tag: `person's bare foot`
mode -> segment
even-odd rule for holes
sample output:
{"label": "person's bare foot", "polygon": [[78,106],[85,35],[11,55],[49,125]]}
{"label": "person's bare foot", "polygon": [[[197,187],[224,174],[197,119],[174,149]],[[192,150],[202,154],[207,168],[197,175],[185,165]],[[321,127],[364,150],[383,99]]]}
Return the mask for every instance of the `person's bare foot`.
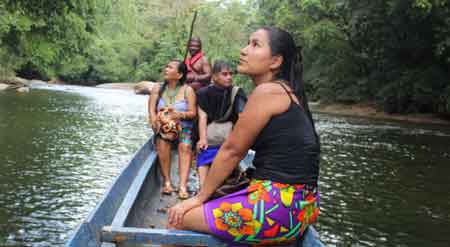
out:
{"label": "person's bare foot", "polygon": [[189,194],[187,190],[188,189],[184,187],[180,187],[178,191],[178,195],[179,199],[180,199],[184,200],[189,198]]}
{"label": "person's bare foot", "polygon": [[167,195],[171,195],[173,191],[173,190],[172,186],[170,182],[165,182],[161,192],[163,193],[161,194]]}

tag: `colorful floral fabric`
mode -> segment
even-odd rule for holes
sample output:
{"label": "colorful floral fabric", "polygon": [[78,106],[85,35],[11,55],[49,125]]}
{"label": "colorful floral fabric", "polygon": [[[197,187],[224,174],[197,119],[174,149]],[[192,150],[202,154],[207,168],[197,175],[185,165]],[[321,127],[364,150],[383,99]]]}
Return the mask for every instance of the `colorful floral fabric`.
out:
{"label": "colorful floral fabric", "polygon": [[184,127],[180,133],[179,136],[179,141],[180,143],[184,143],[190,145],[192,145],[192,128],[188,127]]}
{"label": "colorful floral fabric", "polygon": [[261,246],[287,244],[294,241],[303,234],[306,228],[316,220],[320,210],[320,199],[319,192],[314,188],[308,188],[304,185],[292,185],[273,182],[269,180],[259,180],[253,179],[248,188],[220,198],[210,201],[204,205],[204,212],[210,228],[213,234],[233,246]]}

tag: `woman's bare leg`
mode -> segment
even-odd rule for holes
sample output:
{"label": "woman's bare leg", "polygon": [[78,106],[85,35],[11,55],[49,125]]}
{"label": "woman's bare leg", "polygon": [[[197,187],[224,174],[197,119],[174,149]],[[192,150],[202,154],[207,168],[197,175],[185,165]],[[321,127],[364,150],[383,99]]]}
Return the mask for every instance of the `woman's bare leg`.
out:
{"label": "woman's bare leg", "polygon": [[204,182],[209,170],[209,164],[207,165],[205,165],[198,167],[199,182],[200,188],[203,186]]}
{"label": "woman's bare leg", "polygon": [[171,150],[171,143],[168,142],[158,138],[157,143],[157,152],[161,169],[161,174],[163,178],[163,186],[164,184],[163,190],[169,189],[168,188],[172,185],[170,173],[171,166],[170,162]]}
{"label": "woman's bare leg", "polygon": [[203,208],[203,204],[202,206],[196,207],[187,212],[184,216],[182,225],[177,227],[174,227],[168,224],[168,228],[183,230],[188,230],[206,233],[211,234],[208,224],[204,215]]}
{"label": "woman's bare leg", "polygon": [[180,178],[179,183],[179,187],[180,191],[187,192],[187,186],[188,180],[192,154],[191,145],[185,143],[181,143],[178,145],[179,157],[179,176]]}
{"label": "woman's bare leg", "polygon": [[[181,226],[175,227],[169,224],[168,224],[167,228],[169,229],[188,230],[206,233],[211,235],[211,232],[204,216],[203,210],[203,206],[199,206],[199,207],[194,208],[189,211],[184,215],[183,222]],[[176,247],[181,246],[183,245],[161,245],[164,247]]]}

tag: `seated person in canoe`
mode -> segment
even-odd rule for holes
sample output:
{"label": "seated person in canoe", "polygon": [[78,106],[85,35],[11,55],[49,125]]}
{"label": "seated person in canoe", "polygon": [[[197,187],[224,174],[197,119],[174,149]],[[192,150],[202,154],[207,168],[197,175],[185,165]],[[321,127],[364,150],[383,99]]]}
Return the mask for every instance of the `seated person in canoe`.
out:
{"label": "seated person in canoe", "polygon": [[170,173],[171,145],[177,145],[179,157],[179,181],[178,194],[181,199],[187,199],[189,196],[187,189],[187,185],[192,155],[192,141],[191,137],[193,124],[193,120],[196,116],[196,96],[194,91],[190,86],[185,83],[187,74],[187,68],[184,62],[176,60],[168,62],[164,70],[164,81],[161,85],[153,86],[148,106],[150,121],[152,127],[156,135],[156,145],[159,161],[161,168],[161,174],[164,180],[162,192],[165,194],[171,194],[173,190],[172,179]]}
{"label": "seated person in canoe", "polygon": [[247,100],[245,93],[241,88],[233,85],[231,65],[222,60],[218,60],[214,64],[212,72],[212,84],[197,91],[198,115],[198,128],[199,140],[197,143],[197,166],[198,170],[200,187],[202,186],[210,165],[214,159],[221,145],[225,140],[238,118],[238,115],[243,109]]}

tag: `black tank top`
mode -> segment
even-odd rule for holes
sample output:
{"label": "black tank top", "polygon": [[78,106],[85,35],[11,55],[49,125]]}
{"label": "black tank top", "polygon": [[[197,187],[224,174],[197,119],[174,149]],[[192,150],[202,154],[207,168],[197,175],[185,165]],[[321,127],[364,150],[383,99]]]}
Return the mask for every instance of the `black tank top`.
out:
{"label": "black tank top", "polygon": [[301,106],[294,102],[290,94],[283,84],[279,83],[287,93],[291,102],[289,108],[284,112],[271,118],[268,123],[262,130],[256,139],[255,143],[252,148],[255,150],[256,154],[253,162],[256,169],[253,175],[254,178],[259,179],[270,180],[276,182],[288,184],[308,184],[316,187],[319,173],[320,147],[311,122],[307,115]]}

